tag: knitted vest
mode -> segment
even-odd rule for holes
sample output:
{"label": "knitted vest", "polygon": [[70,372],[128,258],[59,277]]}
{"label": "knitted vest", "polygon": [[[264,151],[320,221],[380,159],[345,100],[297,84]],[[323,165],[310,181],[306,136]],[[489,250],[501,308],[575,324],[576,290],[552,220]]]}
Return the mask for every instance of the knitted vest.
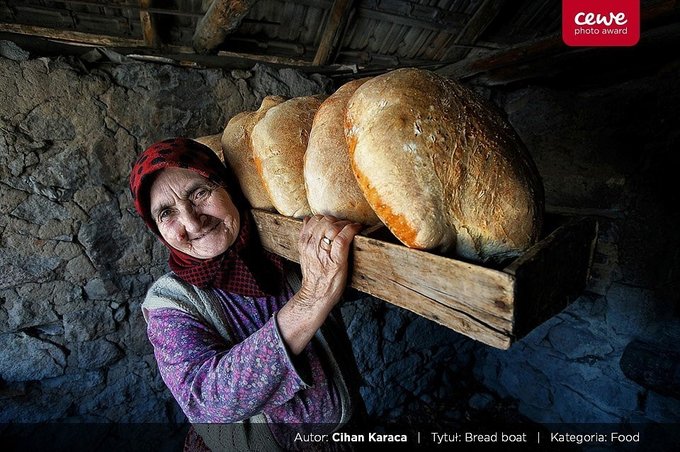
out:
{"label": "knitted vest", "polygon": [[[141,307],[145,320],[148,320],[148,311],[161,308],[172,308],[191,314],[212,327],[228,342],[233,342],[227,329],[226,315],[223,308],[221,299],[211,291],[204,291],[180,279],[172,273],[163,276],[151,286]],[[231,450],[246,451],[259,451],[266,452],[283,450],[266,426],[256,424],[266,424],[266,417],[261,413],[238,423],[230,424],[193,424],[196,431],[202,438],[207,446],[214,452]],[[339,392],[341,401],[341,418],[334,431],[339,429],[349,421],[353,410],[350,393],[341,371],[342,367],[338,364],[326,339],[332,339],[332,328],[325,327],[325,333],[318,330],[313,339],[319,346],[321,360],[327,363],[334,383]],[[295,270],[287,271],[288,284],[294,293],[301,288],[301,278]],[[337,327],[336,320],[331,314],[325,323]]]}

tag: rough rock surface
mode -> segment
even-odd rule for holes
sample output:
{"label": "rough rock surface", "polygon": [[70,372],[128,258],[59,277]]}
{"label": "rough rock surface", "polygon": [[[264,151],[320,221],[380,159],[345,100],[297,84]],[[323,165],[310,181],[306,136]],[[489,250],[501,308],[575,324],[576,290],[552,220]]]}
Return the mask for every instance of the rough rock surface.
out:
{"label": "rough rock surface", "polygon": [[11,42],[3,41],[0,47],[0,146],[0,351],[0,422],[95,419],[125,422],[169,422],[183,419],[158,374],[139,307],[148,286],[166,270],[165,251],[147,231],[135,213],[127,187],[128,172],[136,154],[154,141],[172,136],[198,136],[220,133],[231,115],[256,107],[266,93],[293,96],[314,94],[329,89],[329,80],[317,76],[309,78],[296,71],[259,67],[233,74],[219,70],[188,70],[166,65],[141,64],[86,64],[69,58],[32,58]]}

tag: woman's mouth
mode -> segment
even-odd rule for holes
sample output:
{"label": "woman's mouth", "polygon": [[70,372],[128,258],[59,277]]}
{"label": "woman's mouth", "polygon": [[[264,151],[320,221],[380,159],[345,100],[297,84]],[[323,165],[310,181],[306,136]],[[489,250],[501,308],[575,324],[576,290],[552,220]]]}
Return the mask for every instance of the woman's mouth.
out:
{"label": "woman's mouth", "polygon": [[199,241],[216,230],[219,225],[223,223],[219,222],[216,222],[215,224],[210,227],[199,235],[195,237],[190,239],[191,242]]}

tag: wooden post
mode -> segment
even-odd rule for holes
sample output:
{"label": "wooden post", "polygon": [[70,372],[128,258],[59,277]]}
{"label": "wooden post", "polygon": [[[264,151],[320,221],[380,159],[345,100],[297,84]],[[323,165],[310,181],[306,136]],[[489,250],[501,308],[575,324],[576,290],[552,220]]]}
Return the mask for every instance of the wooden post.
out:
{"label": "wooden post", "polygon": [[328,19],[325,25],[325,29],[320,41],[313,63],[318,66],[327,64],[334,51],[342,40],[342,36],[337,35],[344,27],[351,11],[352,0],[334,0],[333,4],[329,13]]}
{"label": "wooden post", "polygon": [[161,44],[155,28],[154,20],[151,14],[148,10],[151,6],[152,0],[139,0],[140,8],[139,14],[142,27],[144,41],[148,47],[157,47]]}
{"label": "wooden post", "polygon": [[214,0],[203,17],[198,22],[193,38],[193,47],[196,52],[202,54],[207,53],[221,44],[227,35],[238,27],[256,0]]}

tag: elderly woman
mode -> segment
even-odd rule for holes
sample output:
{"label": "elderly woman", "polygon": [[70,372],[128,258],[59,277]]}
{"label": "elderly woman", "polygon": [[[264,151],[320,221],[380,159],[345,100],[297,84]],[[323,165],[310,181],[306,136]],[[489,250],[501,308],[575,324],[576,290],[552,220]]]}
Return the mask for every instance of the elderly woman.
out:
{"label": "elderly woman", "polygon": [[211,449],[270,450],[304,447],[304,433],[330,433],[347,425],[363,407],[353,376],[346,374],[354,365],[346,334],[333,312],[346,286],[349,247],[361,225],[321,215],[305,219],[299,241],[302,278],[278,257],[260,248],[247,205],[235,179],[210,149],[190,139],[178,138],[155,143],[141,154],[131,171],[130,186],[137,212],[170,252],[170,272],[152,285],[142,306],[161,376],[193,426],[185,443]]}

